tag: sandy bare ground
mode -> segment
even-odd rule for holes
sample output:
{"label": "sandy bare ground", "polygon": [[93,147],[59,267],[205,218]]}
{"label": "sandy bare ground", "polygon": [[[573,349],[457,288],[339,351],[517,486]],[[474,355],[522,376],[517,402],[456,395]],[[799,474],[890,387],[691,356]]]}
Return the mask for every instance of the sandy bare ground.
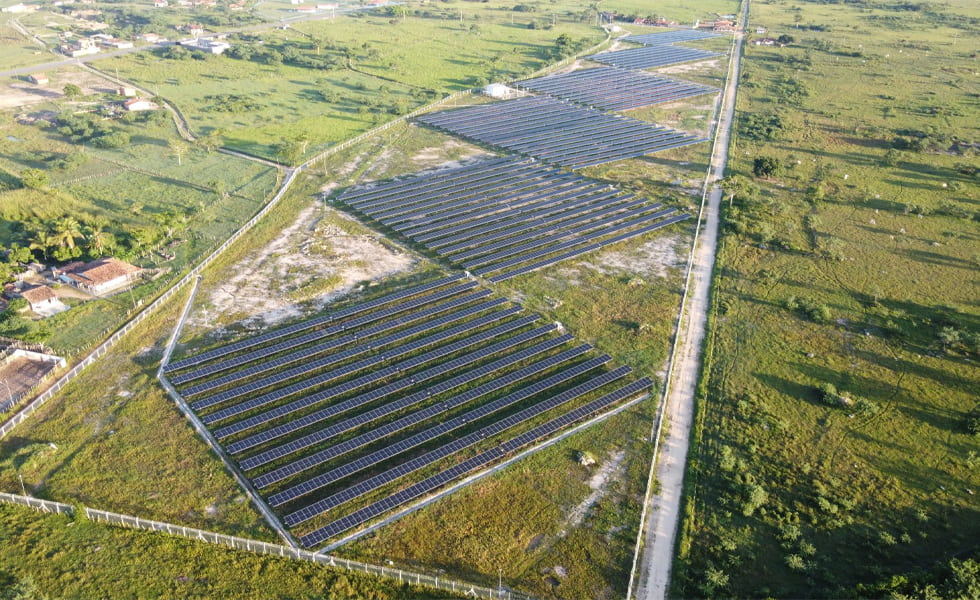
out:
{"label": "sandy bare ground", "polygon": [[683,258],[678,255],[676,247],[680,238],[675,234],[656,238],[627,251],[607,252],[600,255],[593,261],[582,263],[587,267],[604,274],[608,273],[623,272],[632,273],[643,277],[663,279],[667,277],[671,268],[677,268],[683,265]]}
{"label": "sandy bare ground", "polygon": [[719,66],[719,59],[708,60],[663,67],[656,69],[656,73],[661,75],[682,74],[705,70],[712,70]]}
{"label": "sandy bare ground", "polygon": [[566,520],[565,531],[580,525],[590,510],[605,494],[607,490],[607,483],[611,477],[618,476],[622,473],[623,463],[625,452],[620,450],[613,453],[602,465],[589,480],[589,486],[592,492],[589,496],[571,510]]}
{"label": "sandy bare ground", "polygon": [[417,262],[413,256],[381,243],[377,234],[352,234],[338,224],[348,218],[315,203],[306,209],[271,243],[255,252],[230,270],[231,274],[211,292],[203,306],[196,309],[189,324],[206,327],[220,316],[222,321],[246,319],[246,326],[263,327],[291,318],[302,316],[309,307],[300,303],[311,301],[315,311],[354,289],[362,282],[379,279],[411,268]]}
{"label": "sandy bare ground", "polygon": [[44,72],[49,78],[48,84],[38,85],[29,82],[26,76],[19,77],[0,87],[0,110],[14,110],[45,102],[64,99],[63,88],[70,83],[74,83],[81,88],[84,95],[96,93],[110,93],[115,91],[116,87],[110,82],[90,72],[70,70]]}

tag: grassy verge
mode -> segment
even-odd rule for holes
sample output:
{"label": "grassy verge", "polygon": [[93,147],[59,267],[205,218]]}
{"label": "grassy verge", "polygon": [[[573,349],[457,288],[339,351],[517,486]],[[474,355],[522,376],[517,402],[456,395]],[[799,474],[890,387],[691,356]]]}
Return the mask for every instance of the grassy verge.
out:
{"label": "grassy verge", "polygon": [[390,581],[340,571],[284,558],[261,556],[158,533],[128,530],[94,523],[84,518],[41,514],[25,508],[3,505],[0,509],[0,531],[5,541],[5,551],[0,559],[0,587],[7,591],[17,582],[29,582],[37,592],[51,598],[137,598],[141,597],[220,598],[330,598],[428,599],[457,597],[448,593],[416,588]]}
{"label": "grassy verge", "polygon": [[[971,58],[954,40],[976,29],[976,8],[960,3],[899,16],[879,6],[830,7],[809,2],[795,7],[753,3],[753,23],[796,38],[788,48],[747,47],[730,168],[745,181],[725,210],[725,233],[719,253],[709,359],[705,372],[682,538],[675,570],[675,593],[685,597],[775,596],[841,597],[854,595],[858,586],[900,574],[929,570],[934,564],[977,553],[977,439],[966,428],[977,404],[976,333],[980,321],[972,295],[978,234],[976,181],[965,167],[973,153],[955,140],[977,139],[975,87],[965,83]],[[774,158],[781,168],[767,177],[752,176],[757,159]]]}

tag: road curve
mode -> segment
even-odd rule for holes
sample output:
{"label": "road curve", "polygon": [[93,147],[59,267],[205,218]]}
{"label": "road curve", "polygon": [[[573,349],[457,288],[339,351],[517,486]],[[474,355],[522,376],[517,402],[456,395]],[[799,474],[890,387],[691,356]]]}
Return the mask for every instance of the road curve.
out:
{"label": "road curve", "polygon": [[724,91],[707,183],[707,197],[700,216],[703,226],[694,247],[691,268],[688,275],[686,307],[679,323],[674,361],[667,378],[667,392],[663,428],[667,433],[662,443],[656,468],[656,477],[661,489],[649,499],[649,517],[644,534],[643,553],[636,596],[637,600],[662,600],[668,598],[670,573],[681,508],[683,486],[690,432],[694,411],[694,398],[701,365],[701,352],[710,301],[710,290],[719,229],[719,211],[722,191],[717,182],[724,177],[734,110],[744,27],[748,13],[748,0],[744,0],[741,21],[743,29],[735,32],[727,81]]}

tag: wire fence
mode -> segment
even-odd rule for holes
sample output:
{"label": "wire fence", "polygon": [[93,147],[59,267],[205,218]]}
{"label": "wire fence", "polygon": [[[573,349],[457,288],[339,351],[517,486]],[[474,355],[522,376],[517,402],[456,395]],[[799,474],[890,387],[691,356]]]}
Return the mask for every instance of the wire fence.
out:
{"label": "wire fence", "polygon": [[[134,529],[158,532],[262,555],[275,556],[309,562],[330,567],[398,581],[404,583],[447,591],[469,597],[496,600],[533,600],[530,596],[502,588],[494,589],[442,576],[425,574],[387,566],[376,565],[294,548],[282,545],[229,535],[85,507],[80,510],[92,522]],[[20,495],[0,492],[0,503],[27,506],[39,512],[63,514],[73,517],[79,511],[71,505]]]}

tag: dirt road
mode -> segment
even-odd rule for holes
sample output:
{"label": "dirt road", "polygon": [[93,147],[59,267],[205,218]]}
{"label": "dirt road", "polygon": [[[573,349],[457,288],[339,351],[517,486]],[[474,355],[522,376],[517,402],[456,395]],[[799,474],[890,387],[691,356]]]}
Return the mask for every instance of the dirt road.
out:
{"label": "dirt road", "polygon": [[[686,306],[679,325],[677,346],[671,370],[666,383],[668,387],[663,429],[668,432],[661,447],[656,477],[660,484],[660,493],[651,496],[636,598],[643,600],[659,600],[667,598],[672,560],[681,507],[684,475],[694,408],[694,396],[701,364],[701,351],[709,305],[709,292],[717,245],[719,226],[719,210],[722,192],[717,183],[724,175],[737,87],[743,32],[736,32],[732,47],[732,57],[719,115],[719,121],[708,179],[707,197],[701,215],[702,229],[695,243],[693,261],[688,277]],[[741,23],[746,23],[748,2],[744,1]]]}

